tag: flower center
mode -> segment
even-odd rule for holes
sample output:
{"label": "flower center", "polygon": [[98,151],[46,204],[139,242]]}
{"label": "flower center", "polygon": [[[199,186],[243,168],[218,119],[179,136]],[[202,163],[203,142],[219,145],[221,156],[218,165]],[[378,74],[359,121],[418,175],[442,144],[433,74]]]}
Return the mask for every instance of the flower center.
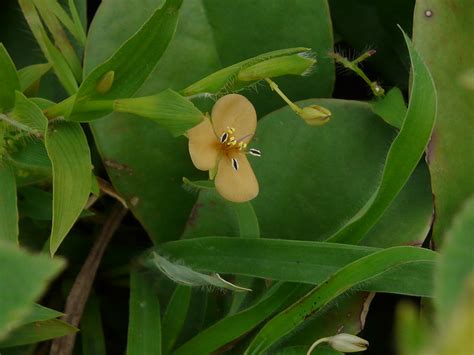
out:
{"label": "flower center", "polygon": [[[219,140],[221,145],[221,149],[227,154],[231,151],[236,151],[241,152],[245,154],[250,154],[257,157],[261,157],[261,152],[257,149],[253,148],[247,149],[247,144],[243,140],[249,136],[249,134],[241,138],[237,139],[235,137],[235,128],[231,127],[228,127],[227,130],[222,133]],[[238,171],[239,167],[239,163],[235,157],[231,157],[231,162],[232,166],[235,171]]]}

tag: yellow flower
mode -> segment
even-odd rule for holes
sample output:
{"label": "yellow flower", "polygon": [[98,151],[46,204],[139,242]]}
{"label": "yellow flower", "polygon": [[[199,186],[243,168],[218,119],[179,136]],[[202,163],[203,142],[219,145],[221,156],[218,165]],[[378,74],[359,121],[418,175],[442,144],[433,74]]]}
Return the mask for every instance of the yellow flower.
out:
{"label": "yellow flower", "polygon": [[245,154],[257,156],[262,155],[258,149],[248,149],[247,147],[255,132],[257,123],[256,111],[250,101],[240,94],[229,94],[219,99],[212,108],[211,120],[207,117],[199,124],[188,131],[190,157],[197,168],[204,171],[217,169],[215,180],[216,189],[225,199],[235,202],[243,202],[253,199],[258,195],[259,187],[258,182]]}

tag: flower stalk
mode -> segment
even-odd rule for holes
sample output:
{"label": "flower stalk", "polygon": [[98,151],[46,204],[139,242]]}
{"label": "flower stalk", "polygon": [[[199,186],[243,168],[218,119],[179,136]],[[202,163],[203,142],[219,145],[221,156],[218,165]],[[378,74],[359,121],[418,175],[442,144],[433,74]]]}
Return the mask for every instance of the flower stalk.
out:
{"label": "flower stalk", "polygon": [[313,105],[301,108],[293,102],[280,90],[278,86],[274,81],[269,78],[264,78],[269,85],[272,91],[276,92],[289,106],[294,112],[298,115],[308,124],[312,126],[318,126],[322,125],[326,123],[330,120],[331,116],[331,112],[327,109],[321,106]]}

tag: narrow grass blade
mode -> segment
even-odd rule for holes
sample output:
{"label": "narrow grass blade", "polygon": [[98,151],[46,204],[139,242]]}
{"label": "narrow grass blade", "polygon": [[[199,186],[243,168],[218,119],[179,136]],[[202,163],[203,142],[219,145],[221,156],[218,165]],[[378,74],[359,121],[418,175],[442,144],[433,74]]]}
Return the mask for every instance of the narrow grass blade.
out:
{"label": "narrow grass blade", "polygon": [[185,323],[190,304],[192,288],[184,285],[177,285],[171,297],[163,317],[162,323],[163,327],[162,334],[162,339],[163,343],[162,350],[164,355],[170,354],[176,343]]}
{"label": "narrow grass blade", "polygon": [[78,331],[78,329],[63,321],[56,319],[52,319],[26,324],[17,328],[4,340],[0,342],[0,348],[4,348],[29,344],[32,344],[51,339],[68,335]]}
{"label": "narrow grass blade", "polygon": [[97,297],[93,295],[88,301],[82,317],[80,326],[82,343],[82,351],[83,355],[106,355],[105,340],[103,331],[101,315],[99,302]]}
{"label": "narrow grass blade", "polygon": [[260,301],[253,306],[232,316],[227,317],[201,332],[184,344],[173,353],[173,355],[202,354],[209,354],[216,351],[232,341],[246,334],[257,326],[267,318],[282,308],[293,302],[298,295],[308,287],[307,285],[300,285],[288,283],[280,283],[273,286]]}
{"label": "narrow grass blade", "polygon": [[4,46],[0,42],[0,113],[6,112],[8,110],[13,106],[15,94],[15,90],[20,90],[20,84],[15,65],[12,60]]}
{"label": "narrow grass blade", "polygon": [[130,298],[129,319],[127,345],[126,355],[141,355],[145,354],[162,355],[162,344],[160,310],[158,295],[155,291],[153,286],[153,282],[143,274],[137,271],[132,271],[130,275]]}
{"label": "narrow grass blade", "polygon": [[44,64],[36,64],[25,67],[19,70],[18,73],[20,84],[21,91],[24,92],[41,79],[51,68],[51,63],[46,63]]}
{"label": "narrow grass blade", "polygon": [[350,221],[327,240],[331,242],[357,244],[378,221],[404,186],[415,169],[429,141],[434,126],[437,109],[437,103],[436,92],[432,78],[429,71],[407,37],[404,33],[406,43],[409,49],[413,73],[413,81],[408,110],[399,133],[393,142],[388,153],[381,182],[377,190],[368,201]]}
{"label": "narrow grass blade", "polygon": [[[194,269],[204,272],[216,272],[226,274],[236,274],[276,280],[314,284],[319,284],[332,274],[344,267],[357,260],[380,251],[382,249],[333,243],[299,241],[262,238],[258,239],[223,237],[204,237],[166,243],[158,247],[159,251],[172,258],[183,262]],[[423,296],[433,296],[433,286],[432,282],[433,270],[437,253],[428,250],[411,247],[400,247],[408,253],[419,253],[423,258],[400,266],[384,273],[359,286],[360,290],[387,292]]]}
{"label": "narrow grass blade", "polygon": [[422,261],[433,261],[433,253],[427,250],[411,247],[394,247],[382,250],[353,262],[339,270],[297,302],[270,320],[260,331],[253,340],[245,352],[246,355],[256,354],[260,354],[267,349],[277,341],[296,328],[308,317],[313,315],[324,308],[327,304],[342,294],[350,289],[401,265]]}

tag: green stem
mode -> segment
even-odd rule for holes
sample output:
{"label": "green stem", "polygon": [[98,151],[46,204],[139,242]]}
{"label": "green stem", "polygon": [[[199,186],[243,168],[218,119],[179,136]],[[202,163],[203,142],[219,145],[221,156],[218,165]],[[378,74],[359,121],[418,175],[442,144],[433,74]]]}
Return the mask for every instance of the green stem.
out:
{"label": "green stem", "polygon": [[[66,117],[68,116],[72,108],[75,99],[75,95],[74,95],[54,105],[49,107],[43,111],[47,118],[50,119],[61,116]],[[94,101],[89,101],[75,106],[75,112],[82,112],[107,111],[114,111],[114,104],[115,100],[96,100]]]}
{"label": "green stem", "polygon": [[322,338],[320,339],[319,339],[313,343],[307,352],[307,354],[305,355],[311,355],[311,354],[316,347],[320,344],[328,341],[330,339],[328,338]]}
{"label": "green stem", "polygon": [[274,91],[286,102],[295,113],[300,114],[302,109],[295,104],[281,91],[276,83],[269,78],[265,78],[265,79],[269,85],[272,91]]}

